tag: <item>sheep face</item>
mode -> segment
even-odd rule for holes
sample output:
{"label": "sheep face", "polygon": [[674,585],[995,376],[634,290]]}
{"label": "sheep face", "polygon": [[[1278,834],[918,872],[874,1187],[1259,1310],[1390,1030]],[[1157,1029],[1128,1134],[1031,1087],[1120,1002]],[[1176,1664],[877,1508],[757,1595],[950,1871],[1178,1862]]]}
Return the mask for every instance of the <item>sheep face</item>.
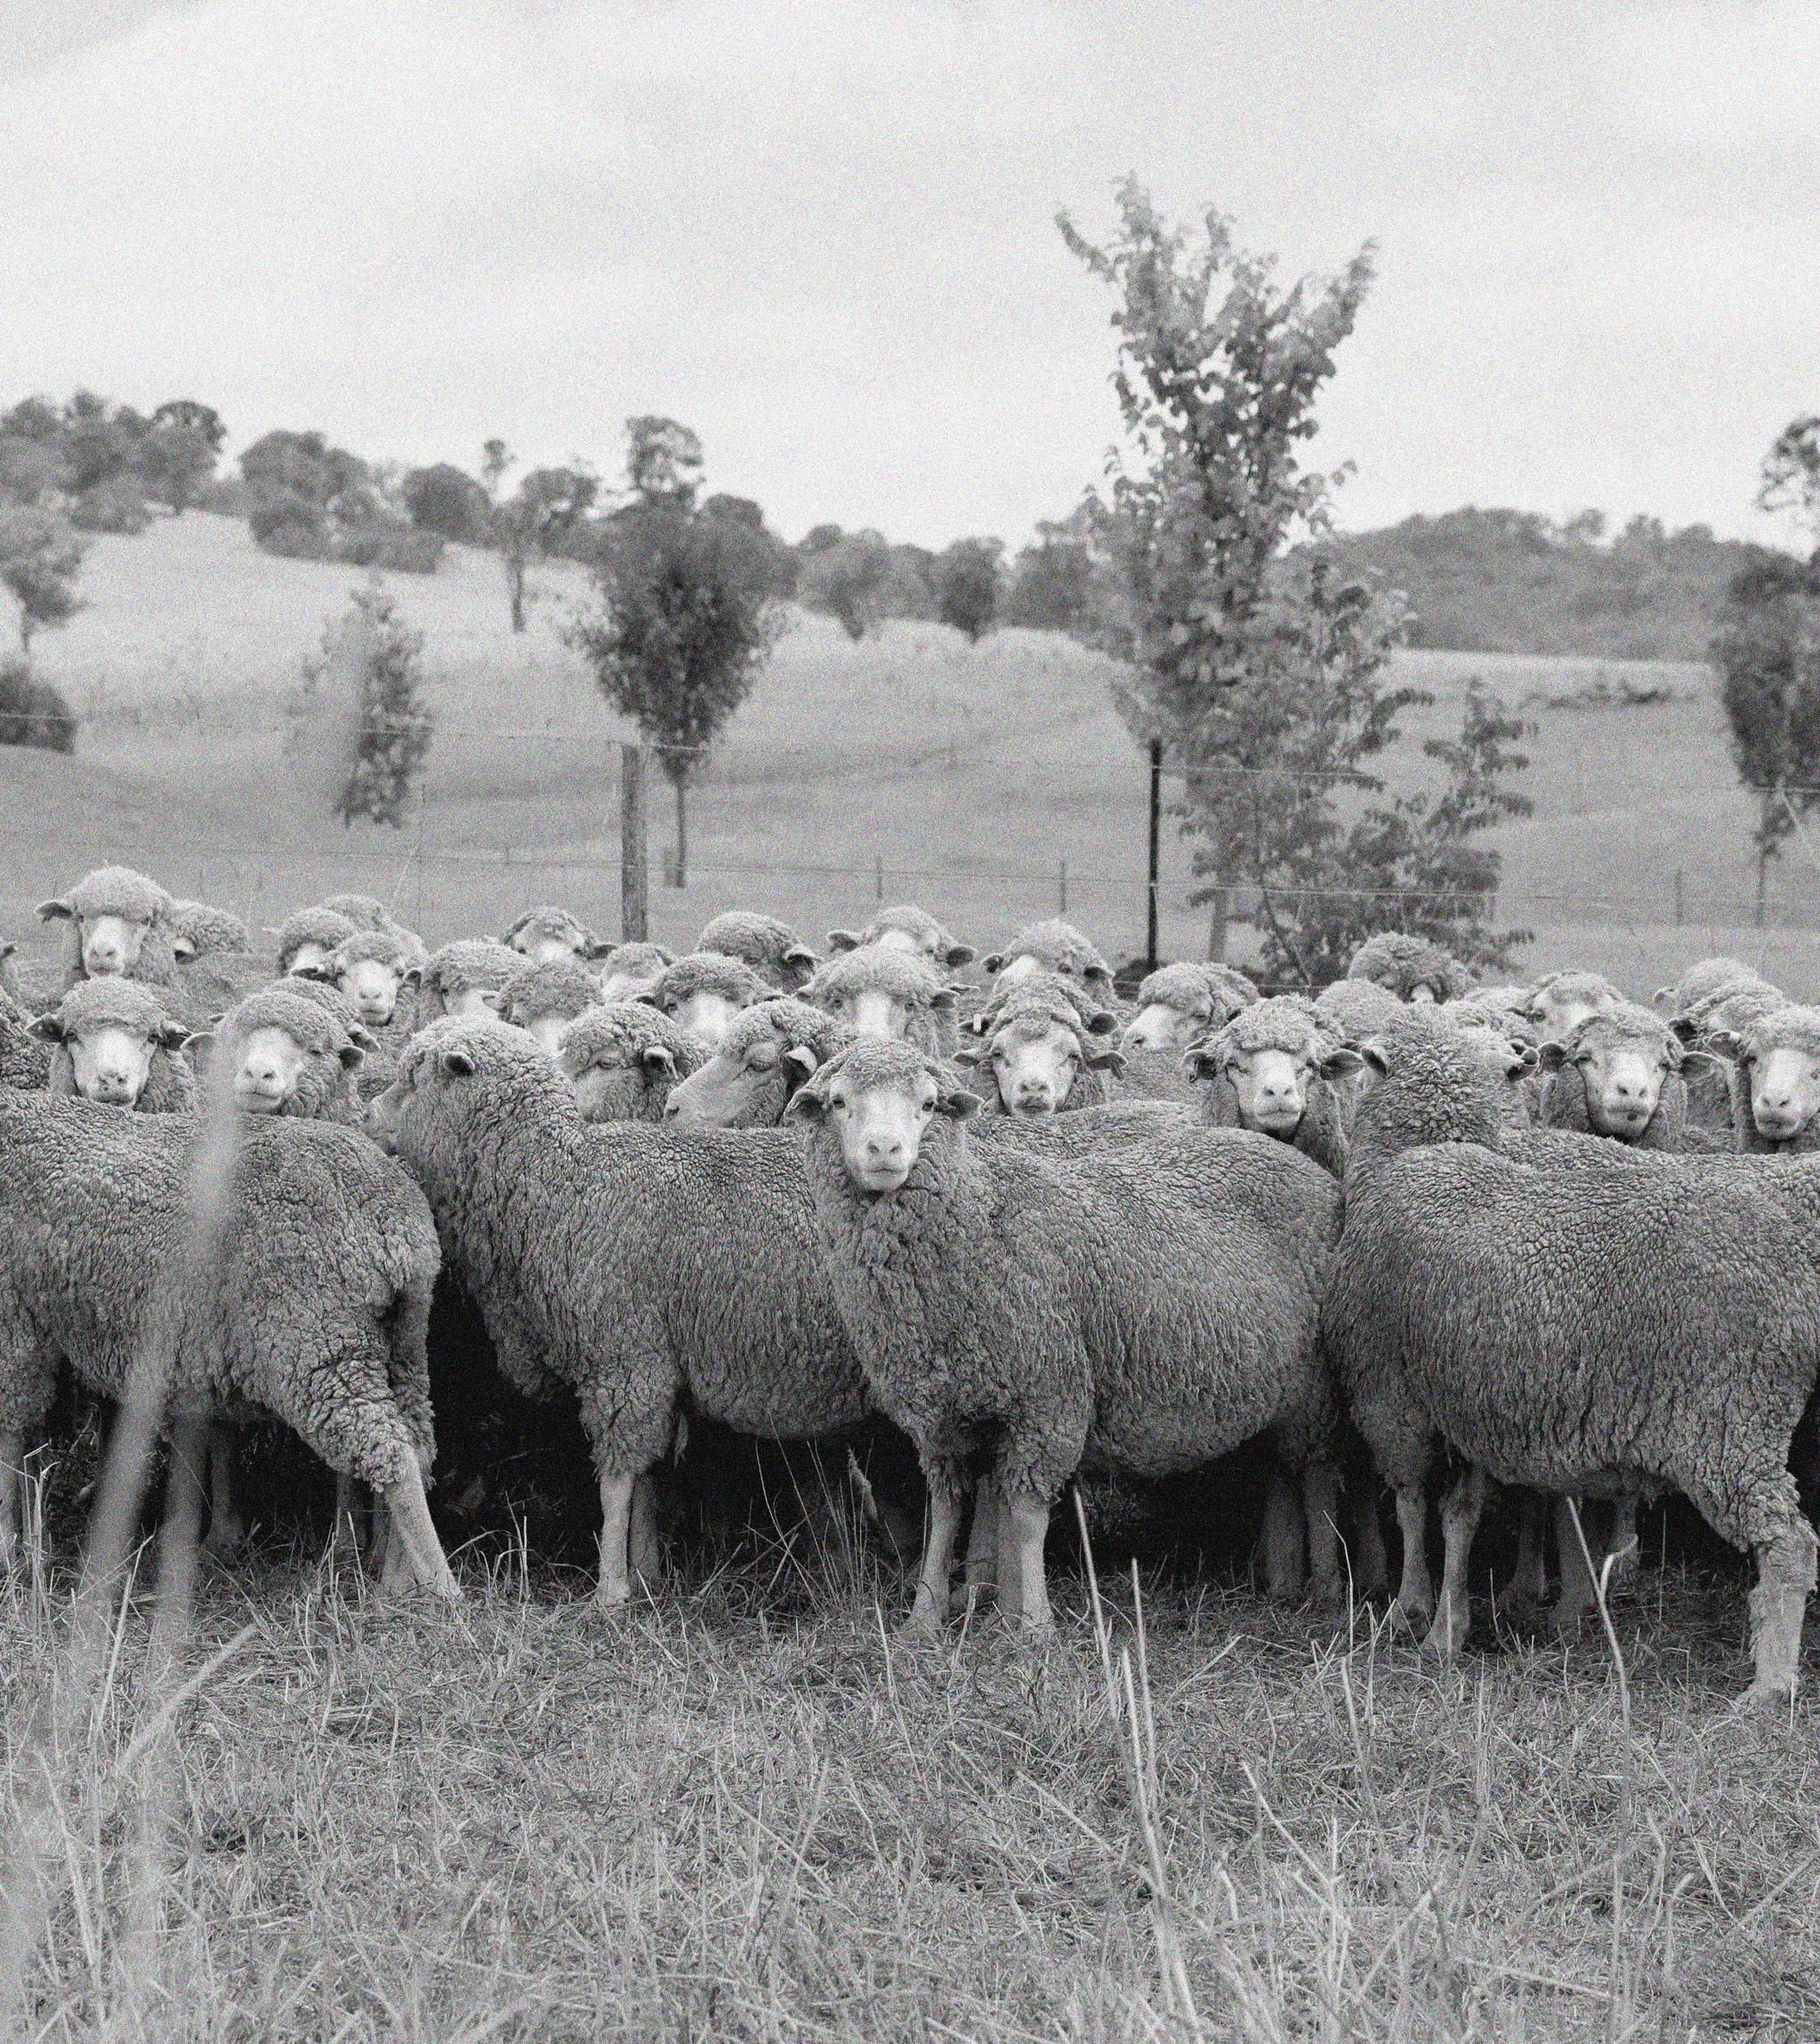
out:
{"label": "sheep face", "polygon": [[1773,1141],[1787,1141],[1800,1132],[1820,1109],[1820,1050],[1786,1042],[1768,1048],[1749,1065],[1752,1116],[1760,1134]]}
{"label": "sheep face", "polygon": [[130,976],[137,967],[149,925],[117,913],[101,913],[90,915],[75,915],[79,951],[85,974],[93,979]]}
{"label": "sheep face", "polygon": [[407,975],[399,964],[368,958],[348,961],[336,974],[336,983],[356,1005],[364,1024],[383,1026],[391,1022]]}
{"label": "sheep face", "polygon": [[299,945],[292,955],[287,969],[287,974],[302,977],[325,977],[332,950],[322,944],[305,942]]}
{"label": "sheep face", "polygon": [[1607,1010],[1621,1000],[1618,990],[1597,973],[1576,972],[1549,975],[1531,991],[1525,1012],[1537,1024],[1544,1040],[1565,1044],[1582,1025]]}
{"label": "sheep face", "polygon": [[769,1034],[741,1046],[731,1042],[671,1091],[665,1108],[665,1118],[721,1128],[774,1126],[780,1121],[792,1093],[819,1064],[814,1050],[805,1045],[785,1046]]}
{"label": "sheep face", "polygon": [[641,1046],[627,1045],[617,1050],[603,1048],[584,1068],[567,1070],[583,1120],[590,1123],[655,1119],[660,1105],[670,1096],[677,1077],[674,1055],[664,1043],[648,1043]]}
{"label": "sheep face", "polygon": [[1142,1008],[1123,1033],[1126,1050],[1164,1052],[1185,1047],[1188,1041],[1206,1026],[1212,1016],[1197,1016],[1164,1002],[1152,1002]]}
{"label": "sheep face", "polygon": [[1003,1113],[1029,1118],[1043,1118],[1059,1111],[1073,1091],[1083,1066],[1120,1070],[1124,1063],[1121,1053],[1072,1023],[1073,1018],[1051,1013],[1015,1015],[1003,1022],[983,1048],[968,1047],[957,1054],[958,1061],[983,1066],[995,1088]]}
{"label": "sheep face", "polygon": [[[264,1024],[247,1032],[236,1046],[231,1083],[235,1104],[245,1113],[265,1115],[280,1115],[295,1098],[302,1077],[311,1061],[312,1052],[286,1028]],[[344,1069],[352,1070],[362,1061],[363,1051],[350,1042],[340,1049],[339,1058]]]}
{"label": "sheep face", "polygon": [[918,1011],[915,1004],[898,993],[880,986],[831,992],[825,1002],[829,1012],[852,1027],[856,1034],[898,1040],[904,1039],[913,1016]]}
{"label": "sheep face", "polygon": [[135,1107],[149,1079],[153,1053],[160,1048],[176,1050],[184,1041],[184,1032],[174,1025],[142,1027],[123,1019],[99,1019],[78,1026],[63,1026],[46,1017],[36,1032],[63,1046],[69,1058],[77,1092],[90,1101],[131,1108]]}
{"label": "sheep face", "polygon": [[446,1017],[483,1021],[498,1018],[494,1003],[495,990],[480,986],[466,986],[443,996],[443,1013]]}
{"label": "sheep face", "polygon": [[1287,1139],[1299,1131],[1306,1109],[1309,1091],[1317,1071],[1313,1043],[1299,1051],[1276,1047],[1225,1052],[1218,1067],[1236,1093],[1241,1126]]}
{"label": "sheep face", "polygon": [[938,1066],[913,1046],[864,1038],[822,1067],[798,1092],[789,1110],[793,1118],[831,1123],[838,1137],[844,1170],[853,1187],[868,1195],[893,1194],[904,1186],[921,1155],[925,1134],[938,1113],[962,1122],[978,1114],[982,1104],[978,1097],[945,1082]]}
{"label": "sheep face", "polygon": [[673,996],[662,1003],[662,1010],[712,1050],[717,1051],[724,1042],[729,1027],[739,1010],[738,1004],[725,995],[707,988],[697,988],[686,995]]}
{"label": "sheep face", "polygon": [[1655,1113],[1665,1081],[1680,1065],[1679,1047],[1654,1018],[1646,1013],[1640,1026],[1632,1026],[1622,1018],[1593,1014],[1583,1018],[1563,1048],[1558,1043],[1544,1045],[1541,1060],[1551,1068],[1574,1065],[1583,1079],[1588,1123],[1598,1133],[1621,1140],[1634,1140],[1648,1125]]}
{"label": "sheep face", "polygon": [[593,933],[568,911],[552,906],[527,912],[506,932],[502,941],[533,964],[557,962],[568,957],[587,962],[602,954],[603,948]]}
{"label": "sheep face", "polygon": [[647,972],[627,969],[609,970],[602,975],[600,982],[602,998],[605,1002],[620,1002],[640,999],[651,992],[664,968],[658,963]]}

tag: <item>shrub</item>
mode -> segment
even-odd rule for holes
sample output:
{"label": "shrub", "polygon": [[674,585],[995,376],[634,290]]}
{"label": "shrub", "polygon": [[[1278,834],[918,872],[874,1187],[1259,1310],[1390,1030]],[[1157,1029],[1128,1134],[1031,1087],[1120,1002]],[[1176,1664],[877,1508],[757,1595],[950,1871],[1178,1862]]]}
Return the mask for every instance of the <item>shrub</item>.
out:
{"label": "shrub", "polygon": [[433,732],[433,716],[422,701],[423,636],[403,623],[391,596],[375,576],[353,594],[351,608],[339,620],[325,626],[319,654],[305,661],[301,688],[289,705],[292,728],[286,750],[296,759],[310,747],[310,726],[318,724],[330,734],[327,793],[330,810],[346,825],[361,817],[402,828],[412,787],[423,770]]}
{"label": "shrub", "polygon": [[52,685],[34,679],[25,660],[15,656],[0,661],[0,744],[36,747],[67,754],[74,752],[78,720],[59,691]]}
{"label": "shrub", "polygon": [[334,557],[350,565],[420,575],[434,574],[438,568],[446,542],[436,532],[375,525],[353,527],[341,535],[334,543]]}
{"label": "shrub", "polygon": [[258,495],[248,519],[254,542],[265,551],[285,558],[326,560],[334,557],[323,512],[310,499],[296,492],[275,491]]}
{"label": "shrub", "polygon": [[139,480],[134,473],[127,470],[108,478],[75,497],[68,505],[70,524],[78,531],[132,535],[142,532],[151,520]]}

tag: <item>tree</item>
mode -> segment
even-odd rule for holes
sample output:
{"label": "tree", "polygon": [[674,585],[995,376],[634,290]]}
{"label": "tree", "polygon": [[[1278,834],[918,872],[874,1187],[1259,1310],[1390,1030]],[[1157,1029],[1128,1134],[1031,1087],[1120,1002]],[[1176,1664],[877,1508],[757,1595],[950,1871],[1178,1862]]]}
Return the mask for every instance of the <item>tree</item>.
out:
{"label": "tree", "polygon": [[0,578],[18,603],[20,648],[28,657],[32,635],[37,629],[61,626],[83,607],[73,586],[87,548],[60,508],[46,503],[0,505]]}
{"label": "tree", "polygon": [[486,536],[489,509],[487,492],[460,468],[446,463],[408,471],[399,484],[402,499],[415,527],[454,542],[475,542]]}
{"label": "tree", "polygon": [[423,633],[410,629],[398,615],[395,600],[375,575],[352,595],[351,608],[340,620],[325,626],[319,656],[306,662],[302,688],[291,705],[293,751],[303,750],[302,735],[312,720],[321,720],[340,735],[330,766],[329,808],[348,827],[358,817],[403,828],[413,785],[423,771],[433,733],[433,714],[422,701]]}
{"label": "tree", "polygon": [[[835,616],[850,639],[858,641],[884,615],[877,600],[892,568],[891,550],[882,534],[869,529],[845,535],[837,536],[805,553],[801,545],[798,550],[797,594],[806,608]],[[826,528],[819,528],[809,537],[814,538]]]}
{"label": "tree", "polygon": [[701,442],[693,430],[672,419],[657,415],[641,415],[626,421],[628,483],[633,494],[642,501],[672,500],[682,510],[691,508],[704,460]]}
{"label": "tree", "polygon": [[1086,241],[1065,214],[1058,221],[1067,245],[1115,294],[1115,388],[1127,447],[1112,457],[1110,501],[1087,500],[1093,573],[1091,635],[1127,664],[1115,695],[1130,729],[1184,777],[1183,832],[1196,841],[1196,899],[1211,904],[1210,954],[1223,955],[1230,889],[1244,881],[1255,887],[1267,951],[1310,984],[1337,956],[1336,904],[1350,899],[1375,929],[1416,912],[1408,876],[1451,874],[1442,891],[1450,932],[1470,953],[1506,945],[1482,927],[1494,905],[1497,857],[1463,841],[1523,802],[1497,790],[1495,774],[1515,767],[1503,712],[1490,697],[1470,704],[1446,796],[1419,794],[1370,807],[1382,788],[1367,764],[1398,737],[1397,715],[1423,696],[1389,685],[1384,670],[1403,630],[1399,602],[1288,548],[1297,535],[1325,535],[1329,479],[1301,465],[1300,447],[1315,433],[1314,402],[1355,322],[1373,274],[1370,244],[1337,279],[1277,286],[1271,261],[1238,249],[1229,221],[1210,210],[1196,234],[1164,221],[1135,179],[1119,186],[1117,230],[1103,247]]}
{"label": "tree", "polygon": [[535,470],[525,477],[511,498],[500,500],[496,492],[512,458],[503,441],[495,439],[484,444],[483,473],[492,502],[487,527],[505,570],[513,632],[523,632],[527,618],[526,583],[528,563],[545,555],[556,541],[579,528],[598,494],[598,480],[578,459],[569,467]]}
{"label": "tree", "polygon": [[1784,428],[1764,459],[1757,503],[1767,511],[1792,510],[1820,538],[1820,416],[1808,415],[1796,419]]}
{"label": "tree", "polygon": [[141,449],[141,468],[148,494],[180,516],[203,487],[212,480],[227,430],[215,410],[191,398],[180,398],[164,402],[153,412]]}
{"label": "tree", "polygon": [[1762,551],[1735,575],[1727,590],[1711,652],[1721,676],[1721,696],[1740,780],[1758,799],[1755,920],[1763,921],[1768,861],[1780,857],[1784,841],[1820,799],[1820,569],[1788,556]]}
{"label": "tree", "polygon": [[677,820],[676,883],[686,884],[688,857],[686,788],[713,741],[750,692],[782,626],[770,593],[772,567],[762,536],[746,523],[695,510],[673,490],[638,491],[637,477],[654,473],[631,465],[635,497],[610,520],[595,570],[602,612],[571,627],[569,640],[592,664],[601,693],[645,735],[674,792]]}
{"label": "tree", "polygon": [[954,543],[939,558],[938,569],[938,612],[941,621],[962,632],[971,643],[976,643],[997,621],[999,567],[1003,550],[1003,543],[994,538],[967,538]]}
{"label": "tree", "polygon": [[1089,632],[1092,616],[1091,525],[1078,511],[1064,521],[1038,521],[1036,543],[1021,550],[1014,565],[1002,614],[1006,624],[1073,633]]}

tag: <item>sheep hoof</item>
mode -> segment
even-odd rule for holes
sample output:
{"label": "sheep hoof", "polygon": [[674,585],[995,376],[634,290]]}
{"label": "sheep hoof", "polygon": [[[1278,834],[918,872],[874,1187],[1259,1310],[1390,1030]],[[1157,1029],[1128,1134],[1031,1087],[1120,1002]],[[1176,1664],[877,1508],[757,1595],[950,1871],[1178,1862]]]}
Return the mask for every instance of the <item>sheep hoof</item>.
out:
{"label": "sheep hoof", "polygon": [[1731,1706],[1734,1715],[1751,1717],[1787,1716],[1792,1707],[1794,1692],[1792,1686],[1784,1683],[1764,1683],[1755,1681]]}
{"label": "sheep hoof", "polygon": [[1457,1654],[1470,1629],[1470,1619],[1463,1613],[1457,1616],[1444,1604],[1421,1642],[1422,1654],[1449,1662]]}
{"label": "sheep hoof", "polygon": [[1429,1630],[1434,1615],[1432,1608],[1417,1603],[1405,1604],[1399,1597],[1391,1604],[1388,1615],[1392,1629],[1404,1631],[1413,1636],[1422,1637]]}
{"label": "sheep hoof", "polygon": [[230,1560],[240,1553],[245,1544],[246,1534],[245,1522],[236,1517],[213,1520],[206,1534],[199,1543],[201,1552],[216,1561]]}

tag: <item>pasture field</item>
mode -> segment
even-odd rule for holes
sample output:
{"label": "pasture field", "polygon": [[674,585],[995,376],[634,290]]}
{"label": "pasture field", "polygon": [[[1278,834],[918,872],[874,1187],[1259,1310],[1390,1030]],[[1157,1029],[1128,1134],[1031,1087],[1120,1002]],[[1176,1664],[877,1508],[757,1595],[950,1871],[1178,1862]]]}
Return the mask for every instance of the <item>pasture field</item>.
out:
{"label": "pasture field", "polygon": [[[428,694],[439,720],[419,812],[403,833],[325,821],[319,775],[285,757],[282,706],[304,656],[360,577],[348,567],[275,560],[254,550],[241,522],[193,513],[133,538],[97,540],[83,574],[88,607],[65,632],[41,637],[39,662],[90,720],[75,761],[0,753],[0,780],[13,823],[0,884],[0,934],[32,938],[31,905],[104,856],[119,857],[267,923],[332,887],[358,886],[391,897],[433,938],[491,928],[544,897],[565,900],[617,929],[616,723],[560,639],[561,623],[588,599],[585,575],[561,564],[539,570],[530,631],[513,640],[496,561],[455,548],[437,576],[389,578],[405,616],[427,635]],[[653,793],[653,934],[674,945],[730,905],[775,912],[812,934],[862,916],[874,899],[921,898],[983,948],[1028,918],[1067,908],[1113,954],[1135,952],[1142,938],[1145,781],[1142,764],[1107,699],[1106,662],[1057,637],[1011,630],[970,648],[946,628],[897,622],[855,648],[830,619],[799,614],[692,796],[689,886],[662,886],[661,849],[673,836],[667,788]],[[1502,831],[1504,920],[1537,931],[1528,965],[1593,964],[1646,994],[1692,955],[1735,949],[1798,994],[1820,994],[1820,855],[1802,838],[1772,873],[1768,928],[1751,928],[1752,803],[1737,789],[1709,674],[1699,667],[1407,652],[1401,671],[1438,700],[1413,716],[1389,777],[1406,776],[1422,738],[1457,728],[1460,695],[1474,674],[1534,718],[1528,820]],[[1201,955],[1206,938],[1183,846],[1165,831],[1163,938],[1172,955]],[[1629,681],[1668,686],[1672,699],[1638,707],[1549,707],[1548,701]]]}
{"label": "pasture field", "polygon": [[1458,1668],[1438,1674],[1359,1615],[1336,1635],[1228,1581],[1107,1581],[1104,1660],[1080,1577],[1057,1571],[1060,1641],[1034,1656],[988,1620],[935,1647],[906,1646],[888,1630],[905,1592],[852,1561],[819,1569],[781,1552],[767,1563],[699,1565],[664,1602],[602,1621],[580,1579],[458,1555],[470,1597],[456,1617],[386,1605],[286,1554],[204,1582],[177,1699],[157,1716],[143,1608],[125,1605],[86,1688],[56,1651],[64,1583],[35,1573],[0,1597],[9,1853],[34,1847],[47,1919],[9,2035],[220,2040],[921,2039],[1752,2040],[1789,2044],[1820,2034],[1820,1761],[1811,1684],[1791,1721],[1742,1718],[1728,1708],[1743,1678],[1742,1574],[1670,1565],[1614,1610],[1628,1691],[1601,1637],[1566,1646],[1482,1630]]}

